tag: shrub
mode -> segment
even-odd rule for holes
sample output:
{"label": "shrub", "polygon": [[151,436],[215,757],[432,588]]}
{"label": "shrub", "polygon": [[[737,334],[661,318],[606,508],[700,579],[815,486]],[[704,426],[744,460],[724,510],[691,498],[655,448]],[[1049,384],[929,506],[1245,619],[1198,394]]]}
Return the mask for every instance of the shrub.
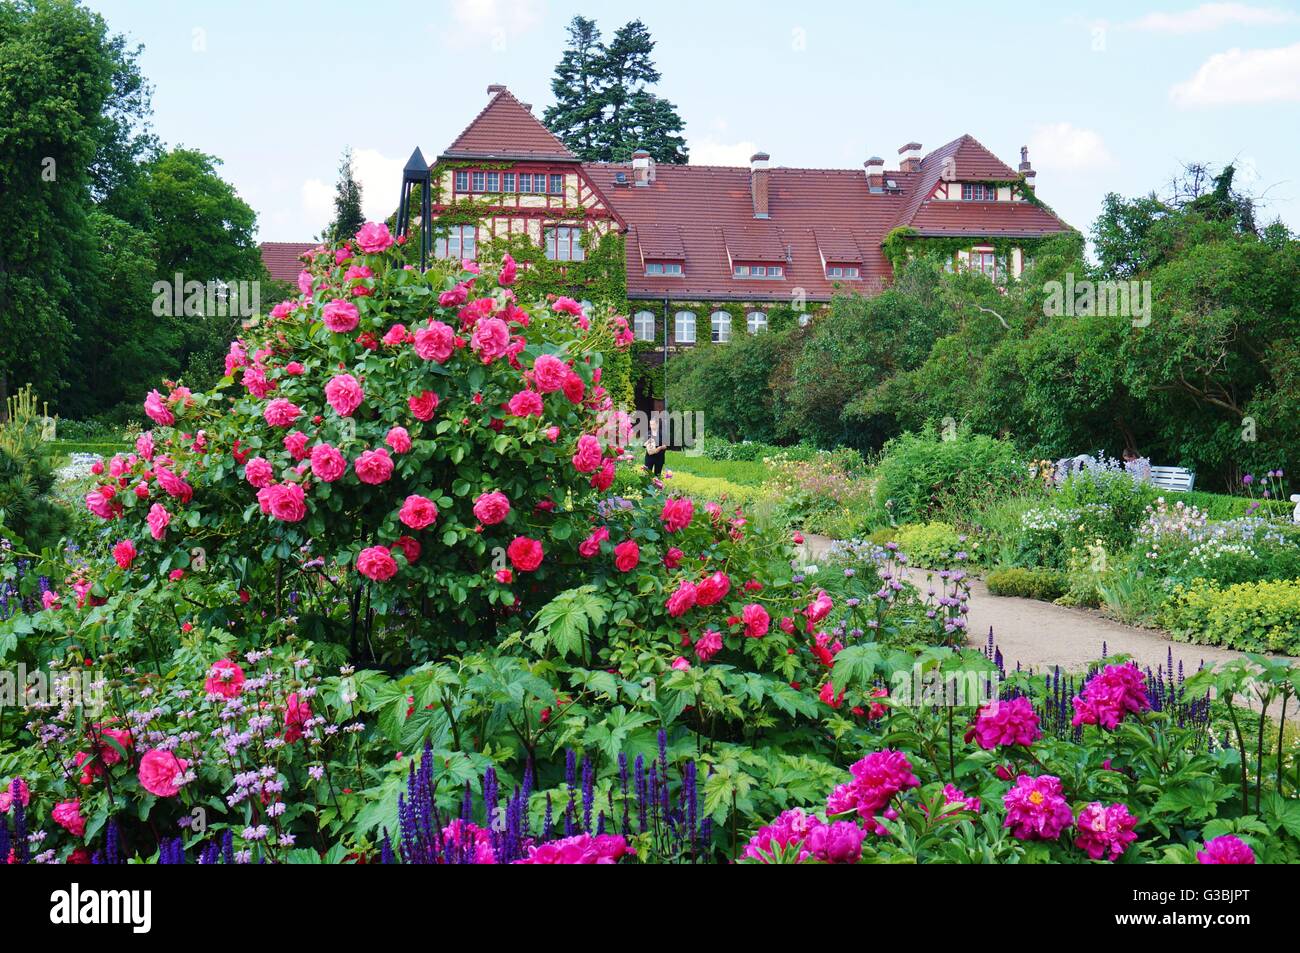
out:
{"label": "shrub", "polygon": [[1017,567],[993,571],[988,574],[986,581],[989,591],[995,595],[1017,597],[1053,601],[1066,593],[1068,585],[1064,574],[1054,570],[1021,568]]}
{"label": "shrub", "polygon": [[907,555],[912,565],[925,568],[940,568],[953,562],[956,555],[965,545],[965,539],[949,524],[940,521],[923,524],[910,524],[899,527],[895,536],[899,549]]}
{"label": "shrub", "polygon": [[1010,442],[960,431],[953,439],[942,439],[929,428],[918,434],[905,434],[887,443],[878,466],[875,496],[880,522],[903,523],[950,516],[957,511],[969,511],[974,501],[1004,496],[1025,485],[1029,478],[1025,467]]}
{"label": "shrub", "polygon": [[55,478],[51,464],[49,444],[43,438],[42,418],[37,409],[35,397],[28,388],[8,399],[6,419],[0,426],[0,536],[18,537],[30,551],[55,543],[67,524],[67,513],[52,501],[51,496]]}
{"label": "shrub", "polygon": [[1183,641],[1217,645],[1250,652],[1279,652],[1292,655],[1300,654],[1300,578],[1292,580],[1237,584],[1225,587],[1200,579],[1188,587],[1177,586],[1161,614],[1161,622],[1175,637]]}
{"label": "shrub", "polygon": [[1091,508],[1093,516],[1087,533],[1103,540],[1109,548],[1118,549],[1126,548],[1132,543],[1136,528],[1147,517],[1149,505],[1157,498],[1158,491],[1149,484],[1132,477],[1118,461],[1110,460],[1102,456],[1065,480],[1058,495],[1059,505],[1067,509]]}
{"label": "shrub", "polygon": [[770,493],[763,488],[734,482],[720,477],[701,476],[679,470],[674,472],[667,484],[673,491],[680,491],[697,499],[746,505],[770,498]]}

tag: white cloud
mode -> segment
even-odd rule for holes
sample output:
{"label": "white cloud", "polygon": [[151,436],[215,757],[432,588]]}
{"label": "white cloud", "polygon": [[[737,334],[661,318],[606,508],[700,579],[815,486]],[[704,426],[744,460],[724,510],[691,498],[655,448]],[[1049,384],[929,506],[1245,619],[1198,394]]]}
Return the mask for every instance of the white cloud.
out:
{"label": "white cloud", "polygon": [[506,52],[512,39],[532,31],[544,22],[545,0],[452,0],[449,21],[439,23],[434,27],[441,35],[443,42],[449,46],[481,45],[485,43],[495,52]]}
{"label": "white cloud", "polygon": [[760,151],[755,142],[745,141],[733,143],[724,143],[711,136],[702,139],[689,141],[689,161],[691,165],[730,166],[748,167],[751,156]]}
{"label": "white cloud", "polygon": [[1174,85],[1170,91],[1170,100],[1182,107],[1300,101],[1300,43],[1284,48],[1243,51],[1237,48],[1211,56],[1189,80]]}
{"label": "white cloud", "polygon": [[368,221],[381,221],[395,211],[399,200],[405,159],[390,159],[374,149],[363,148],[353,150],[354,174],[362,189],[362,212]]}
{"label": "white cloud", "polygon": [[1111,165],[1114,160],[1100,135],[1096,131],[1076,127],[1067,121],[1037,126],[1029,138],[1030,159],[1038,169],[1069,171],[1087,171]]}
{"label": "white cloud", "polygon": [[1241,3],[1206,3],[1195,8],[1171,13],[1151,13],[1129,24],[1132,28],[1145,31],[1182,34],[1214,31],[1230,26],[1267,26],[1285,24],[1300,20],[1296,13],[1274,7],[1259,7]]}

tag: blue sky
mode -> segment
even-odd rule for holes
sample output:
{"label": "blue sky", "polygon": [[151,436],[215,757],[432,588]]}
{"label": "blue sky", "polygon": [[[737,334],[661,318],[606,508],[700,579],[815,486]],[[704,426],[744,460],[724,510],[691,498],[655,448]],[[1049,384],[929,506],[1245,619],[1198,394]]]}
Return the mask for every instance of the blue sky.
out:
{"label": "blue sky", "polygon": [[401,166],[416,144],[434,158],[484,105],[487,85],[502,82],[539,112],[550,102],[549,81],[572,15],[594,16],[606,33],[639,16],[656,39],[661,93],[680,108],[694,162],[743,164],[757,147],[771,153],[773,165],[856,168],[875,153],[893,165],[900,145],[914,139],[929,150],[968,131],[1014,167],[1020,145],[1029,145],[1042,197],[1071,223],[1087,231],[1107,190],[1132,195],[1162,188],[1185,161],[1237,162],[1250,189],[1265,196],[1264,220],[1279,217],[1300,231],[1300,6],[1295,3],[917,2],[895,4],[643,1],[485,0],[336,2],[277,0],[87,0],[115,29],[144,44],[143,68],[154,85],[154,129],[169,144],[199,148],[223,159],[222,172],[258,213],[262,240],[310,240],[327,223],[339,154],[350,144],[357,156],[369,216],[385,215],[395,203]]}

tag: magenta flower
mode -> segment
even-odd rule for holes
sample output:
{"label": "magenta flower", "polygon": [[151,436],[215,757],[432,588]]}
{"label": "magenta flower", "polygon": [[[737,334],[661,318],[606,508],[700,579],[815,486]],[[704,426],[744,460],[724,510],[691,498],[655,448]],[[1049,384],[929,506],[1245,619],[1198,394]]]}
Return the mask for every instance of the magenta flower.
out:
{"label": "magenta flower", "polygon": [[1109,665],[1086,682],[1082,696],[1076,696],[1073,700],[1075,710],[1072,725],[1096,724],[1108,730],[1114,730],[1127,714],[1149,710],[1151,705],[1146,693],[1145,677],[1133,662],[1120,665]]}
{"label": "magenta flower", "polygon": [[1256,864],[1254,851],[1244,842],[1234,835],[1222,835],[1205,841],[1203,850],[1198,851],[1196,855],[1198,863],[1203,865],[1216,864]]}
{"label": "magenta flower", "polygon": [[1014,837],[1023,840],[1056,840],[1073,822],[1073,812],[1062,794],[1060,779],[1048,774],[1036,778],[1025,775],[1019,775],[1014,786],[1003,796],[1007,814],[1004,826],[1011,829]]}
{"label": "magenta flower", "polygon": [[1081,809],[1075,823],[1077,834],[1075,844],[1082,849],[1094,860],[1106,859],[1112,861],[1117,860],[1137,837],[1133,830],[1138,821],[1123,804],[1103,805],[1099,802],[1092,802]]}

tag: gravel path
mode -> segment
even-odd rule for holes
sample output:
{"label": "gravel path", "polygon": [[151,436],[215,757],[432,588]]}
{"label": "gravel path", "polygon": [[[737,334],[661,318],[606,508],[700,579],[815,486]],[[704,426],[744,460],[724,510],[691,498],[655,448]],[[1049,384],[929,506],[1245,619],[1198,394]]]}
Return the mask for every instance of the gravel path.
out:
{"label": "gravel path", "polygon": [[[992,595],[980,579],[971,582],[969,625],[972,646],[984,646],[991,627],[1008,669],[1019,663],[1023,668],[1041,671],[1060,665],[1064,671],[1081,671],[1100,656],[1104,644],[1108,654],[1127,654],[1144,667],[1166,666],[1171,652],[1176,667],[1180,661],[1189,675],[1202,664],[1211,665],[1242,657],[1240,653],[1222,648],[1174,642],[1162,632],[1134,627],[1112,620],[1093,610],[1069,608],[1042,601]],[[832,539],[805,533],[805,548],[814,560],[829,548]],[[910,580],[924,591],[928,588],[924,570],[908,570]]]}

